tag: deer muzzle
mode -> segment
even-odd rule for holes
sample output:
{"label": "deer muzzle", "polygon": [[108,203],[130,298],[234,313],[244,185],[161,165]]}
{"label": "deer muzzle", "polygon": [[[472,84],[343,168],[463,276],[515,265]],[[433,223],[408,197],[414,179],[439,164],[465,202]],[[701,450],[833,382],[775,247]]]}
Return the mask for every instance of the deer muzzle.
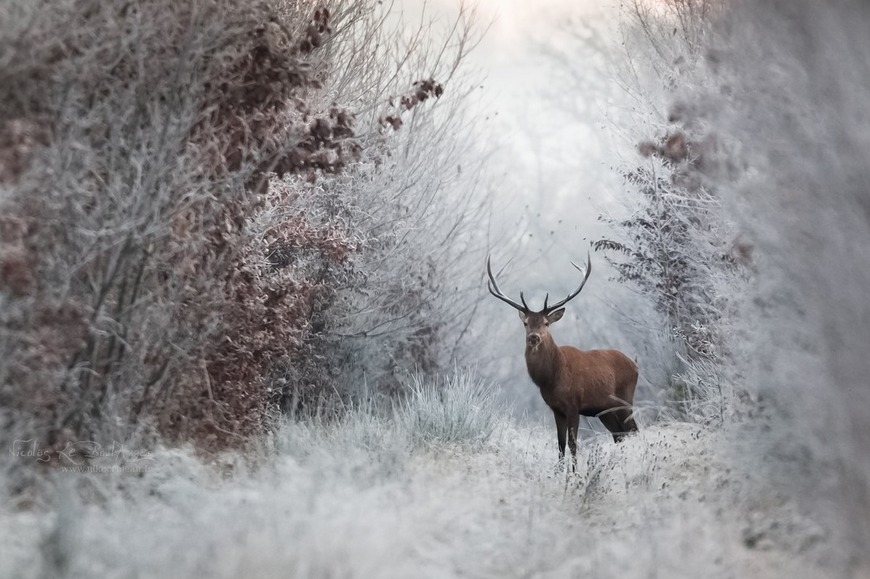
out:
{"label": "deer muzzle", "polygon": [[536,348],[540,345],[541,341],[541,337],[537,334],[530,334],[527,338],[527,342],[528,346],[532,348]]}

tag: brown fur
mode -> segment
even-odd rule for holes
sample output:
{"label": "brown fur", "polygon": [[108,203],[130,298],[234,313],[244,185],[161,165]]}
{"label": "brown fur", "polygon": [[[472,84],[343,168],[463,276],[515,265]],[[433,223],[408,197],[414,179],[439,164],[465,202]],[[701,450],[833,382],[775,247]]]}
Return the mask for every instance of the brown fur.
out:
{"label": "brown fur", "polygon": [[564,458],[566,439],[572,454],[572,462],[576,466],[576,439],[580,416],[599,417],[618,443],[627,433],[639,430],[631,414],[638,374],[636,364],[623,353],[615,350],[593,350],[585,351],[569,346],[558,347],[549,331],[549,325],[559,320],[564,312],[564,307],[547,314],[539,312],[519,312],[526,328],[526,347],[525,356],[530,377],[539,388],[543,399],[553,411],[557,428],[560,459]]}

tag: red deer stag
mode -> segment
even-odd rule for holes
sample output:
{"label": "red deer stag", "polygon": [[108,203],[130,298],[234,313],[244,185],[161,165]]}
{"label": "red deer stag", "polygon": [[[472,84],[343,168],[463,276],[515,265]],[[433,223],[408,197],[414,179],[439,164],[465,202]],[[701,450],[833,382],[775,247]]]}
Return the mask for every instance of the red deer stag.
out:
{"label": "red deer stag", "polygon": [[531,312],[520,292],[521,305],[505,296],[499,287],[487,257],[488,289],[492,295],[517,309],[526,331],[525,357],[529,375],[540,390],[541,396],[554,413],[557,431],[560,460],[564,460],[566,437],[572,456],[572,464],[576,469],[576,439],[580,415],[598,417],[618,443],[627,433],[637,431],[631,407],[638,377],[637,366],[628,356],[616,350],[594,350],[584,351],[571,346],[557,346],[549,330],[549,326],[561,319],[565,311],[563,306],[580,293],[591,273],[591,258],[587,253],[587,264],[584,273],[578,265],[570,263],[585,275],[578,288],[558,303],[548,306],[549,294],[545,297],[543,310]]}

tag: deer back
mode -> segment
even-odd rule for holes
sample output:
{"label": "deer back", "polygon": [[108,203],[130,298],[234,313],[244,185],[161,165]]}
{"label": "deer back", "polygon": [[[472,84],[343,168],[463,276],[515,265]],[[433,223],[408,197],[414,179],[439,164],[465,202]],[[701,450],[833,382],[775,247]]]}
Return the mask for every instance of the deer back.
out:
{"label": "deer back", "polygon": [[635,363],[625,355],[615,350],[594,350],[584,351],[571,346],[558,347],[559,357],[559,366],[553,386],[555,401],[566,409],[592,415],[608,409],[632,403],[637,379],[637,369]]}

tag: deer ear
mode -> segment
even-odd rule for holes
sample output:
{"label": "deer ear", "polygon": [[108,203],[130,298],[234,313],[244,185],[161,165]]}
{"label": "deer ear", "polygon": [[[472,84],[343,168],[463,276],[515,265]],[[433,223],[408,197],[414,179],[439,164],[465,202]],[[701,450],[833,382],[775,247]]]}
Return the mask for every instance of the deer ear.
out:
{"label": "deer ear", "polygon": [[519,316],[521,320],[521,321],[525,322],[527,318],[527,314],[524,312],[520,310],[518,310]]}
{"label": "deer ear", "polygon": [[547,316],[547,321],[551,324],[556,322],[560,320],[565,312],[565,308],[561,308],[554,311]]}

